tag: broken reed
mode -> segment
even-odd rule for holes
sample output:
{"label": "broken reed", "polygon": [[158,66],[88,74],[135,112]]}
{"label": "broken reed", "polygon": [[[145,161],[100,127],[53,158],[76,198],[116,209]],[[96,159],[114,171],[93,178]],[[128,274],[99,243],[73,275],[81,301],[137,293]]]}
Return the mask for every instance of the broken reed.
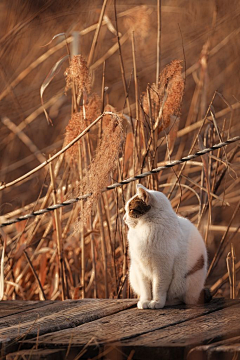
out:
{"label": "broken reed", "polygon": [[[184,85],[181,60],[174,60],[163,69],[156,84],[148,85],[145,93],[140,97],[138,79],[138,63],[139,49],[134,41],[140,37],[135,20],[129,18],[132,34],[132,57],[134,72],[134,84],[127,85],[120,42],[118,38],[119,61],[128,109],[129,125],[123,119],[107,116],[53,165],[51,182],[41,205],[43,207],[70,197],[74,194],[93,193],[88,200],[74,205],[73,209],[60,210],[53,215],[47,214],[31,222],[15,224],[14,229],[7,237],[5,280],[5,299],[37,299],[44,294],[47,299],[90,297],[132,297],[127,278],[128,266],[126,228],[122,220],[124,203],[135,191],[133,184],[101,195],[101,189],[113,182],[129,177],[144,170],[150,170],[164,160],[171,160],[172,156],[179,158],[184,154],[188,154],[196,145],[201,132],[200,145],[204,148],[226,138],[226,133],[231,130],[231,124],[226,120],[221,127],[217,124],[213,106],[215,97],[220,95],[215,93],[209,107],[203,112],[205,101],[205,77],[201,68],[206,62],[200,62],[201,82],[197,83],[185,126],[189,130],[192,124],[201,118],[199,114],[204,116],[203,124],[196,136],[187,141],[177,136]],[[210,245],[211,214],[219,203],[224,204],[233,199],[231,193],[227,194],[221,185],[223,180],[228,181],[230,192],[234,185],[227,178],[231,162],[237,155],[236,147],[225,151],[219,150],[217,156],[213,155],[202,157],[202,162],[193,162],[143,180],[145,185],[155,189],[161,189],[170,196],[173,206],[180,214],[187,215],[193,222],[198,223],[208,245]],[[112,110],[109,106],[105,107],[106,97],[101,99],[91,89],[91,79],[86,60],[80,55],[73,58],[66,72],[66,90],[72,91],[73,100],[72,114],[67,126],[64,145],[69,143],[102,113],[102,109]],[[134,86],[135,100],[135,113],[131,108],[128,86]],[[228,226],[222,240],[224,245],[227,238]],[[25,248],[28,252],[30,258],[25,262]],[[205,119],[213,113],[211,124]],[[55,188],[55,196],[52,201],[50,195]],[[142,16],[136,13],[133,17]]]}

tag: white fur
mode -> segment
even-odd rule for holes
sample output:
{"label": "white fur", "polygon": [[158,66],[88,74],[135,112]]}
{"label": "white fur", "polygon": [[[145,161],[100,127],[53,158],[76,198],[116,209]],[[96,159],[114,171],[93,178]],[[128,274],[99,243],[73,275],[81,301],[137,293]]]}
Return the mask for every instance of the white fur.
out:
{"label": "white fur", "polygon": [[[141,185],[137,185],[137,196],[141,197],[142,191],[145,191],[149,195],[148,204],[152,207],[149,211],[137,219],[133,219],[129,215],[128,205],[132,198],[126,203],[126,212],[124,219],[129,228],[128,236],[130,256],[131,261],[130,268],[130,284],[134,291],[140,298],[138,302],[138,308],[142,309],[149,308],[154,309],[183,302],[187,304],[193,304],[197,303],[200,293],[203,288],[207,272],[207,251],[203,240],[198,230],[189,220],[176,215],[171,206],[171,203],[163,193],[156,191],[149,190]],[[191,275],[186,276],[187,272],[192,269],[202,254],[204,258],[204,267]]]}

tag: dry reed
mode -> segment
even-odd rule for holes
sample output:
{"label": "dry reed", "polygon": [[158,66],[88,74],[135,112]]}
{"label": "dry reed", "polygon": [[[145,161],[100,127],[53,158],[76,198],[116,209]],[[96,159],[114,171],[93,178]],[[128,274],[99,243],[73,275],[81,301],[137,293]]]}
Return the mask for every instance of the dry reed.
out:
{"label": "dry reed", "polygon": [[[215,24],[223,32],[219,35],[217,30],[208,41],[205,27],[211,22],[211,10],[203,14],[200,5],[194,4],[197,14],[202,14],[196,27],[191,23],[191,32],[179,7],[164,6],[158,1],[159,28],[154,27],[157,22],[157,13],[152,6],[144,5],[118,13],[118,8],[105,0],[99,16],[91,20],[88,27],[80,30],[81,55],[74,55],[65,73],[66,81],[65,91],[71,90],[71,95],[64,97],[64,102],[57,103],[58,94],[63,94],[62,73],[46,92],[46,107],[50,113],[52,105],[57,106],[56,121],[51,129],[44,130],[42,110],[32,94],[39,93],[40,84],[51,66],[59,61],[62,55],[63,42],[44,50],[41,56],[37,53],[20,65],[15,63],[16,74],[8,79],[4,69],[1,74],[6,83],[0,94],[3,103],[2,114],[11,120],[13,126],[4,126],[0,135],[1,169],[0,201],[2,215],[0,221],[66,200],[73,194],[91,193],[91,197],[85,201],[55,212],[4,228],[0,232],[2,251],[1,256],[0,297],[4,299],[22,299],[27,300],[90,297],[133,297],[128,282],[127,230],[122,220],[125,201],[135,192],[135,185],[131,184],[102,194],[102,189],[113,182],[126,178],[161,165],[167,160],[177,159],[226,139],[239,133],[239,85],[236,78],[235,39],[239,32],[238,26],[224,14]],[[170,199],[175,210],[195,223],[205,237],[209,251],[210,267],[207,283],[215,295],[239,297],[239,238],[240,234],[237,220],[239,216],[239,144],[232,144],[227,147],[173,169],[166,169],[160,173],[142,180],[146,186],[163,191]],[[57,147],[44,150],[51,143],[69,146],[76,137],[80,139],[65,152],[61,150],[52,156],[51,161],[60,156],[56,164],[52,163],[51,177],[42,171],[50,161],[37,166],[34,160],[43,162],[49,151],[53,152]],[[187,64],[186,83],[182,76],[183,66],[181,60],[170,60],[182,57],[183,49],[175,45],[180,44],[179,35],[173,40],[175,23],[180,19]],[[155,81],[157,61],[160,74],[155,84],[146,85]],[[156,43],[151,39],[156,39],[161,61],[156,59]],[[101,116],[103,109],[116,114]],[[224,26],[231,21],[231,32]],[[92,44],[92,30],[96,30],[94,40]],[[228,274],[225,260],[228,254]],[[50,39],[46,39],[41,39],[41,45]],[[221,88],[223,95],[214,90]],[[90,57],[86,49],[92,49]],[[192,8],[188,8],[192,19]],[[116,109],[109,105],[105,106],[109,101]],[[11,57],[21,59],[21,55]],[[25,144],[23,149],[19,139]],[[55,189],[55,197],[50,197]],[[67,42],[73,41],[70,35]],[[107,85],[108,93],[103,92]],[[27,92],[29,99],[23,96]],[[142,91],[147,88],[141,98]],[[51,92],[49,100],[47,92]],[[62,143],[65,128],[65,137]]]}
{"label": "dry reed", "polygon": [[87,199],[84,205],[84,211],[81,217],[81,221],[85,223],[91,212],[93,206],[97,201],[100,195],[102,190],[111,182],[111,174],[113,174],[116,167],[116,162],[120,154],[121,148],[123,144],[124,139],[123,134],[122,124],[120,118],[117,119],[109,115],[103,117],[103,133],[98,148],[96,149],[96,153],[88,169],[85,177],[80,185],[79,191],[79,195],[87,194],[91,194],[91,197]]}

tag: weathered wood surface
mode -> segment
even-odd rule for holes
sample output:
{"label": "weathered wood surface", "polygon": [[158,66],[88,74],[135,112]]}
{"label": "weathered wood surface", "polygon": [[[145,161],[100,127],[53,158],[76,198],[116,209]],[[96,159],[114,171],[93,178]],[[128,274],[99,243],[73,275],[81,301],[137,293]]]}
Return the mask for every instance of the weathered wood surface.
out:
{"label": "weathered wood surface", "polygon": [[168,307],[158,310],[137,310],[136,305],[136,300],[103,300],[86,299],[78,300],[35,302],[0,302],[0,340],[2,348],[2,355],[7,354],[7,360],[18,359],[73,359],[81,354],[81,359],[90,359],[94,356],[98,356],[101,351],[105,354],[98,358],[111,359],[181,359],[198,360],[210,359],[209,355],[217,357],[216,353],[223,358],[230,354],[240,356],[240,300],[234,300],[214,299],[210,304],[191,307],[183,306]]}
{"label": "weathered wood surface", "polygon": [[204,359],[211,360],[236,360],[240,359],[240,336],[237,336],[232,338],[217,342],[215,342],[209,345],[206,345],[198,346],[194,348],[189,352],[188,356],[188,360],[200,360]]}
{"label": "weathered wood surface", "polygon": [[[4,311],[2,311],[3,317],[0,317],[0,340],[2,347],[11,346],[15,339],[21,339],[27,337],[40,336],[38,335],[75,327],[81,324],[85,324],[89,322],[112,314],[135,305],[137,301],[133,300],[121,300],[87,299],[85,300],[67,300],[63,302],[59,301],[55,302],[41,302],[42,307],[37,301],[36,306],[26,311],[4,316]],[[14,311],[16,311],[16,303],[13,302]],[[20,307],[23,307],[22,302],[19,302]],[[8,307],[12,307],[10,303]]]}
{"label": "weathered wood surface", "polygon": [[46,302],[40,301],[2,301],[0,304],[0,319],[5,318],[3,317],[8,316],[14,314],[18,314],[22,312],[24,312],[28,310],[35,309],[39,307],[45,306],[50,303],[53,303],[53,301],[44,301]]}
{"label": "weathered wood surface", "polygon": [[161,355],[165,354],[165,359],[172,358],[174,353],[175,358],[185,358],[190,349],[200,344],[204,344],[235,336],[240,334],[240,306],[236,305],[198,317],[182,323],[146,334],[123,342],[122,345],[123,349],[131,347],[137,349],[136,355],[139,352],[139,359],[144,359],[143,348],[146,351],[148,344],[152,344],[152,348],[161,349]]}
{"label": "weathered wood surface", "polygon": [[66,357],[66,351],[63,349],[31,349],[29,350],[21,350],[6,355],[6,360],[40,360],[38,359],[45,360],[64,360]]}

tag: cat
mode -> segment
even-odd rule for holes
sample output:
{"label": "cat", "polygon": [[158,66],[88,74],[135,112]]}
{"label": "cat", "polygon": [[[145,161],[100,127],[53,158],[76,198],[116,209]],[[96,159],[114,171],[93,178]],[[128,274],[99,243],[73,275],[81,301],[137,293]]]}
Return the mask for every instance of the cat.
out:
{"label": "cat", "polygon": [[137,184],[137,194],[132,197],[126,204],[125,208],[126,212],[123,219],[129,228],[128,235],[130,262],[129,278],[132,289],[139,296],[139,300],[137,305],[139,309],[157,309],[162,308],[166,305],[176,305],[180,303],[191,304],[197,304],[202,293],[207,273],[207,252],[205,244],[197,228],[187,219],[176,215],[172,207],[170,202],[164,194],[160,192],[147,189],[143,185]]}

